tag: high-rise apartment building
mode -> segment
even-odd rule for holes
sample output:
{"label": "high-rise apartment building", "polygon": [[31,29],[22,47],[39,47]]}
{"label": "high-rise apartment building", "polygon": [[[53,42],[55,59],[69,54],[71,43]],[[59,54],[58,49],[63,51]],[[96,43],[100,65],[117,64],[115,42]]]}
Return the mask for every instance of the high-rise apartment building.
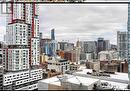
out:
{"label": "high-rise apartment building", "polygon": [[[127,30],[128,39],[128,43],[127,45],[128,51],[128,56],[127,54],[128,60],[128,76],[130,80],[130,4],[128,4],[128,17],[127,28],[128,32]],[[129,80],[129,84],[130,86],[130,82]]]}
{"label": "high-rise apartment building", "polygon": [[[4,89],[27,89],[36,89],[38,80],[42,79],[42,69],[39,68],[40,56],[40,51],[39,46],[40,48],[39,37],[39,17],[38,19],[39,11],[38,4],[32,3],[34,4],[20,3],[11,3],[10,6],[11,12],[12,13],[7,15],[7,21],[6,38],[6,42],[8,46],[8,47],[5,52],[6,54],[6,67],[7,73],[4,74],[3,79],[3,83]],[[9,1],[13,1],[17,2],[17,0],[11,0]]]}
{"label": "high-rise apartment building", "polygon": [[127,32],[125,32],[117,31],[117,51],[118,49],[120,59],[126,59],[127,57],[127,51],[128,53],[127,46]]}

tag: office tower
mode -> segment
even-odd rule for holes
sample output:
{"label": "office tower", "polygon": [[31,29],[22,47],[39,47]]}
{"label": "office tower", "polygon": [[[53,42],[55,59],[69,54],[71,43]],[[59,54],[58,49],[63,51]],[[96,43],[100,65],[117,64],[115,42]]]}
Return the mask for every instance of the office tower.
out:
{"label": "office tower", "polygon": [[110,44],[109,40],[104,40],[104,38],[98,38],[97,45],[97,52],[99,53],[101,51],[105,51],[110,49]]}
{"label": "office tower", "polygon": [[96,41],[85,41],[84,44],[84,52],[87,53],[91,53],[96,52]]}
{"label": "office tower", "polygon": [[91,53],[93,57],[92,56],[93,59],[96,58],[97,54],[97,42],[95,41],[81,41],[79,42],[81,47],[81,52],[84,53]]}
{"label": "office tower", "polygon": [[59,50],[66,50],[67,48],[68,43],[66,42],[58,42],[59,48]]}
{"label": "office tower", "polygon": [[[7,42],[8,47],[5,52],[6,52],[7,56],[6,54],[7,71],[4,75],[3,83],[4,89],[7,89],[12,90],[10,89],[17,90],[21,90],[28,89],[32,90],[37,88],[37,84],[38,80],[42,79],[42,69],[39,68],[40,55],[39,54],[39,45],[40,47],[39,40],[39,23],[38,12],[39,12],[38,8],[38,4],[16,3],[12,3],[10,4],[11,14],[8,14],[7,19],[6,40],[6,44]],[[13,1],[18,2],[15,0],[10,0]]]}
{"label": "office tower", "polygon": [[54,40],[55,40],[55,29],[52,29],[51,32],[51,39]]}
{"label": "office tower", "polygon": [[108,40],[104,40],[104,50],[109,50],[110,48],[110,41]]}
{"label": "office tower", "polygon": [[[127,36],[128,40],[128,45],[127,43],[128,47],[127,45],[128,49],[128,57],[127,55],[128,59],[128,76],[130,80],[130,4],[128,4],[128,16],[127,29],[128,31],[127,32],[128,38]],[[130,82],[129,80],[129,84],[130,86]]]}
{"label": "office tower", "polygon": [[119,57],[122,59],[126,59],[127,57],[127,32],[125,32],[117,31],[117,49],[119,53]]}
{"label": "office tower", "polygon": [[104,49],[104,38],[98,38],[97,44],[97,48],[98,52],[105,50]]}
{"label": "office tower", "polygon": [[[49,43],[51,42],[51,39],[45,38],[43,39],[41,39],[40,44],[41,52],[39,53],[44,54],[42,53],[48,54],[51,52],[49,51],[50,49]],[[48,50],[48,48],[49,48],[49,49]]]}
{"label": "office tower", "polygon": [[41,51],[40,53],[43,54],[41,53],[45,53],[47,55],[54,56],[56,53],[57,47],[58,45],[56,40],[55,39],[55,31],[53,28],[51,31],[51,39],[41,39],[40,43]]}
{"label": "office tower", "polygon": [[51,32],[51,38],[50,47],[52,52],[51,53],[52,56],[56,55],[57,45],[57,43],[55,39],[55,29],[52,29]]}
{"label": "office tower", "polygon": [[76,63],[78,64],[80,62],[80,58],[81,50],[79,39],[76,44],[75,50],[76,56]]}

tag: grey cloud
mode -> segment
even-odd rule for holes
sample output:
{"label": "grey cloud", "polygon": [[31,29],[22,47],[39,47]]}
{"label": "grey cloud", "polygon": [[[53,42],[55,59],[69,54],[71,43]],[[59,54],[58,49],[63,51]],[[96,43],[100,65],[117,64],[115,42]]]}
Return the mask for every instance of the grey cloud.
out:
{"label": "grey cloud", "polygon": [[[127,5],[119,4],[121,5],[102,5],[92,5],[88,4],[84,5],[66,5],[62,4],[64,5],[48,5],[40,6],[44,9],[41,9],[40,20],[40,29],[43,33],[43,37],[51,35],[50,34],[50,30],[53,28],[57,29],[56,30],[56,36],[58,40],[61,40],[65,38],[71,39],[75,40],[75,36],[80,37],[82,38],[80,39],[95,39],[101,35],[102,36],[105,38],[110,39],[115,43],[116,43],[116,39],[114,38],[117,36],[109,37],[111,36],[102,35],[108,32],[111,32],[111,34],[116,34],[116,31],[121,30],[125,30],[126,32],[127,18]],[[96,34],[94,37],[93,34],[96,33]],[[86,34],[86,36],[84,35],[82,34]]]}

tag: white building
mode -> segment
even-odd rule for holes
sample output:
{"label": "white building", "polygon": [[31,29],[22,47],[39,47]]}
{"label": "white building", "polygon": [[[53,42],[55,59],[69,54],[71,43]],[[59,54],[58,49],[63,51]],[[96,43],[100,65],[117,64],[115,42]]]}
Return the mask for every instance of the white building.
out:
{"label": "white building", "polygon": [[91,69],[87,69],[83,66],[80,67],[78,72],[73,73],[73,75],[84,77],[98,79],[100,79],[100,83],[102,83],[107,82],[108,84],[108,88],[110,85],[110,88],[114,88],[118,90],[123,90],[127,89],[128,84],[129,82],[128,73],[125,73],[115,72],[115,74],[110,74],[109,73],[110,77],[104,76],[93,76],[85,73],[87,73],[87,72],[91,73],[94,71]]}
{"label": "white building", "polygon": [[98,53],[98,59],[101,61],[111,61],[113,59],[118,59],[119,57],[118,56],[118,52],[114,51],[102,51]]}
{"label": "white building", "polygon": [[64,75],[60,75],[56,76],[43,80],[39,81],[38,84],[38,90],[92,90],[93,88],[93,86],[94,84],[99,82],[99,79],[95,79],[84,77],[71,75],[65,74]]}
{"label": "white building", "polygon": [[6,37],[7,35],[6,40],[6,41],[8,44],[9,45],[28,45],[28,33],[27,28],[28,30],[27,24],[13,23],[15,24],[10,24],[7,26]]}
{"label": "white building", "polygon": [[[3,83],[4,89],[8,89],[9,90],[11,85],[15,86],[16,87],[11,87],[12,89],[19,90],[32,90],[30,89],[34,90],[32,89],[37,89],[37,84],[36,80],[41,80],[42,78],[42,69],[35,69],[37,70],[33,70],[29,71],[30,70],[24,71],[14,72],[10,72],[3,75]],[[34,81],[35,81],[34,83],[30,83]],[[28,85],[29,84],[31,85]],[[29,88],[30,87],[32,88]]]}
{"label": "white building", "polygon": [[31,63],[32,67],[34,65],[39,65],[40,61],[40,56],[39,58],[40,52],[39,45],[40,47],[39,43],[39,39],[37,38],[31,38]]}
{"label": "white building", "polygon": [[127,37],[127,32],[125,32],[117,31],[117,49],[119,53],[119,57],[122,59],[126,59],[127,57],[127,51],[128,53],[127,44],[128,44]]}
{"label": "white building", "polygon": [[53,58],[49,58],[47,62],[48,62],[48,68],[49,70],[54,69],[58,72],[60,72],[64,73],[70,69],[69,62],[68,60],[59,58],[57,56],[56,58],[52,57]]}
{"label": "white building", "polygon": [[[37,86],[36,85],[39,80],[42,79],[42,69],[39,69],[40,57],[39,48],[40,50],[39,31],[39,11],[38,4],[16,3],[12,3],[8,6],[10,9],[10,14],[7,15],[6,30],[6,42],[8,46],[8,48],[3,49],[3,65],[6,72],[7,73],[3,74],[4,78],[3,87],[4,90],[17,90],[15,89],[23,90],[27,89],[32,90],[37,88]],[[13,1],[17,2],[17,0],[10,0],[8,1]]]}
{"label": "white building", "polygon": [[86,60],[90,61],[94,58],[92,58],[92,53],[86,53]]}
{"label": "white building", "polygon": [[[39,81],[38,84],[38,90],[93,90],[94,84],[97,84],[98,88],[100,85],[100,90],[104,90],[102,89],[106,90],[108,89],[111,90],[109,89],[113,90],[111,89],[116,90],[128,90],[127,88],[128,84],[126,83],[120,82],[118,79],[116,82],[111,80],[108,79],[110,78],[103,77],[109,80],[104,80],[100,79],[97,77],[86,76],[86,73],[84,73],[84,77],[82,74],[80,75],[81,74],[77,75],[70,75],[66,74],[52,77],[44,80]],[[107,85],[104,85],[105,84]]]}
{"label": "white building", "polygon": [[20,70],[29,69],[29,49],[8,49],[8,71],[16,71]]}

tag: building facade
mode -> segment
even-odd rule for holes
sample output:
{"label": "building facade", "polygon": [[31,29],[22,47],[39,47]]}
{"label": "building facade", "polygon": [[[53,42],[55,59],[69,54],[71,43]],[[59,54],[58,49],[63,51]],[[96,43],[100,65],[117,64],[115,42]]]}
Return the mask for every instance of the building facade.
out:
{"label": "building facade", "polygon": [[57,72],[65,73],[65,72],[70,70],[69,60],[68,62],[68,60],[56,57],[55,58],[53,57],[51,58],[49,58],[48,61],[48,69],[51,70],[55,70]]}
{"label": "building facade", "polygon": [[111,61],[115,59],[119,59],[119,56],[117,55],[119,55],[117,51],[101,51],[100,53],[99,51],[98,58],[100,61]]}
{"label": "building facade", "polygon": [[[15,90],[19,89],[22,90],[26,89],[30,90],[37,89],[37,83],[41,78],[42,80],[42,70],[43,69],[39,68],[40,58],[40,52],[39,27],[39,16],[38,18],[39,12],[38,4],[33,3],[35,4],[19,3],[11,3],[10,6],[10,11],[11,13],[7,15],[6,30],[6,42],[8,46],[7,48],[3,49],[3,66],[6,71],[3,75],[3,89],[6,90]],[[13,1],[17,2],[17,0],[11,0],[9,1]]]}
{"label": "building facade", "polygon": [[119,53],[119,57],[122,59],[126,59],[127,57],[127,51],[128,53],[127,46],[127,32],[125,32],[117,31],[117,49]]}
{"label": "building facade", "polygon": [[[128,40],[128,45],[127,43],[128,51],[128,75],[130,80],[130,4],[128,4],[128,17],[127,28],[128,32],[127,30]],[[130,84],[129,83],[129,85],[130,85]]]}
{"label": "building facade", "polygon": [[110,44],[109,40],[104,40],[104,38],[98,38],[97,43],[97,52],[99,53],[101,51],[105,51],[110,49]]}
{"label": "building facade", "polygon": [[95,41],[80,41],[79,44],[81,48],[81,52],[84,53],[91,53],[92,55],[92,59],[95,59],[97,56],[97,42]]}

